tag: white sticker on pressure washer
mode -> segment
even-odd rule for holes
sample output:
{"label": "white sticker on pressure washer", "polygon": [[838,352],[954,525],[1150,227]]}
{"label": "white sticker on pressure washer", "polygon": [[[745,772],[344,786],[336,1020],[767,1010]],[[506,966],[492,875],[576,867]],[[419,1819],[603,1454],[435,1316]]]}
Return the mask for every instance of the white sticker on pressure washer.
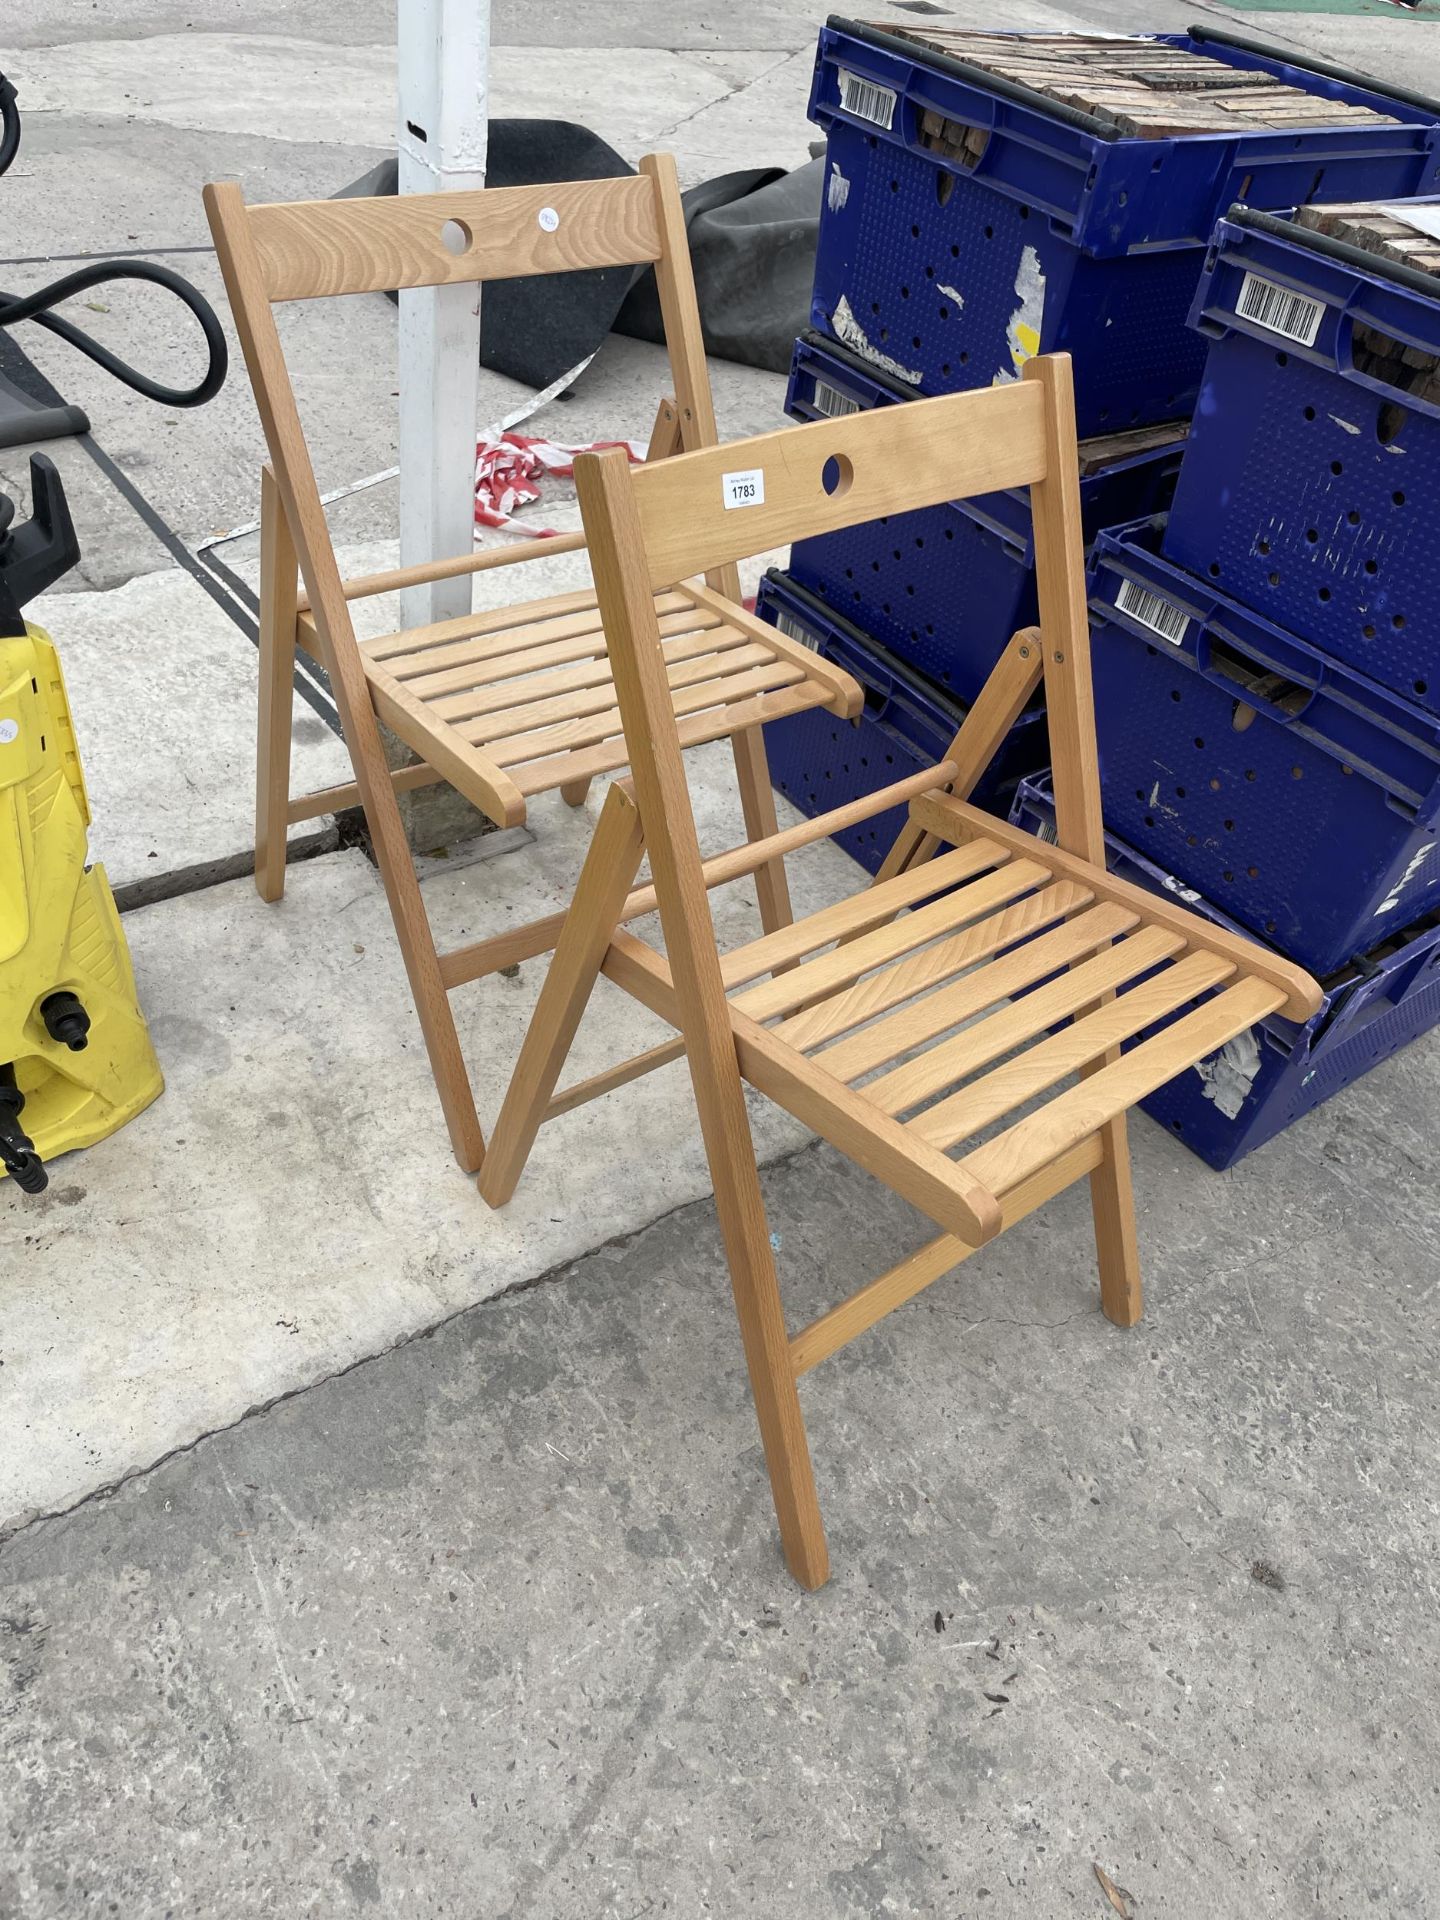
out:
{"label": "white sticker on pressure washer", "polygon": [[825,381],[817,378],[814,383],[813,402],[816,411],[827,418],[840,418],[858,413],[861,409],[861,402],[843,393]]}
{"label": "white sticker on pressure washer", "polygon": [[725,473],[722,477],[722,499],[726,510],[755,506],[764,503],[764,473],[762,468]]}
{"label": "white sticker on pressure washer", "polygon": [[1183,645],[1191,621],[1184,611],[1163,597],[1126,578],[1121,581],[1115,602],[1117,609],[1175,647]]}
{"label": "white sticker on pressure washer", "polygon": [[790,613],[777,608],[773,623],[779,632],[794,641],[812,651],[819,651],[819,638],[812,630]]}
{"label": "white sticker on pressure washer", "polygon": [[16,720],[7,717],[0,720],[0,745],[6,745],[12,743],[19,735],[19,725]]}
{"label": "white sticker on pressure washer", "polygon": [[552,207],[545,206],[540,209],[537,216],[538,223],[541,229],[549,234],[556,231],[560,223],[558,212]]}
{"label": "white sticker on pressure washer", "polygon": [[1324,311],[1324,303],[1289,289],[1248,270],[1243,277],[1237,311],[1239,316],[1281,337],[1306,347],[1314,345]]}
{"label": "white sticker on pressure washer", "polygon": [[892,127],[897,95],[894,90],[865,79],[843,68],[837,72],[841,104],[846,112],[889,131]]}

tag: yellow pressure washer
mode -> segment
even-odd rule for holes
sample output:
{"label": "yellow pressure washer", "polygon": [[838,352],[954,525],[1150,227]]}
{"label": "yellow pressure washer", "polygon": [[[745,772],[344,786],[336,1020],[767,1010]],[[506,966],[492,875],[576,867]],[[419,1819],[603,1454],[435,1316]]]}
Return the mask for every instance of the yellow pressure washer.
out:
{"label": "yellow pressure washer", "polygon": [[149,1105],[163,1089],[163,1079],[137,1000],[127,943],[103,866],[87,866],[88,801],[58,653],[45,631],[26,621],[20,608],[75,565],[80,551],[58,473],[45,456],[31,455],[32,519],[14,528],[14,502],[0,494],[0,1170],[28,1194],[45,1190],[48,1158],[102,1140]]}

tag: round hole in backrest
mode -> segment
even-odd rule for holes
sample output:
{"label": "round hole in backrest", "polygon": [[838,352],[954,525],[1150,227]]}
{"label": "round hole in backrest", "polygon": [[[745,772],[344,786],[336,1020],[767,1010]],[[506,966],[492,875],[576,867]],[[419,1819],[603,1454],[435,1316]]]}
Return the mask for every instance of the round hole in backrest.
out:
{"label": "round hole in backrest", "polygon": [[457,257],[468,251],[472,243],[473,236],[467,223],[451,217],[445,221],[440,231],[441,242],[449,253]]}
{"label": "round hole in backrest", "polygon": [[846,454],[837,454],[829,457],[822,468],[821,483],[826,494],[832,497],[842,497],[849,489],[854,477],[853,466]]}

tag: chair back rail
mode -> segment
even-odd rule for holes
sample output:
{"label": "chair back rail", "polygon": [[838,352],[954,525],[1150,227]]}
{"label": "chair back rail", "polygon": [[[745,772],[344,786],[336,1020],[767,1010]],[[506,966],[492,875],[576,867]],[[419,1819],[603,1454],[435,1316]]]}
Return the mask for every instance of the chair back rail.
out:
{"label": "chair back rail", "polygon": [[650,579],[656,586],[791,542],[880,517],[1044,480],[1047,460],[1043,395],[1035,382],[1019,383],[795,426],[714,447],[655,473],[637,473],[635,493]]}
{"label": "chair back rail", "polygon": [[430,194],[260,205],[247,209],[265,290],[272,302],[515,278],[657,261],[663,248],[653,180],[641,173],[633,177]]}

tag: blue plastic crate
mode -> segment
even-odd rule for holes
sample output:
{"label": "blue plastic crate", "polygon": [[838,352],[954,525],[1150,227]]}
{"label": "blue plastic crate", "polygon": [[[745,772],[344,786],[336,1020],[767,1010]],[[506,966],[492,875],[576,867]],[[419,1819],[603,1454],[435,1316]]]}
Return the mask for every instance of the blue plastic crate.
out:
{"label": "blue plastic crate", "polygon": [[[865,709],[856,723],[817,708],[770,723],[764,728],[772,783],[801,812],[811,817],[865,796],[942,760],[965,716],[965,708],[904,666],[783,573],[772,569],[761,580],[756,605],[758,615],[851,673],[865,689]],[[1004,818],[1020,779],[1046,763],[1047,747],[1043,712],[1022,714],[976,789],[974,802]],[[835,835],[838,844],[871,872],[877,871],[907,816],[903,805]]]}
{"label": "blue plastic crate", "polygon": [[1107,821],[1131,845],[1321,977],[1375,944],[1387,928],[1415,920],[1440,898],[1440,858],[1435,858],[1440,807],[1440,719],[1303,642],[1160,556],[1161,522],[1102,532],[1093,551],[1089,579],[1097,729]]}
{"label": "blue plastic crate", "polygon": [[[1322,97],[1370,106],[1400,123],[1284,132],[1203,133],[1158,140],[1125,138],[1096,118],[884,32],[835,20],[820,35],[809,114],[827,133],[827,186],[821,213],[812,308],[813,324],[921,392],[942,392],[1012,379],[1030,353],[1063,349],[1075,355],[1078,424],[1082,437],[1188,414],[1200,382],[1205,346],[1184,324],[1214,222],[1236,198],[1262,208],[1287,209],[1314,199],[1392,198],[1440,189],[1436,105],[1395,96],[1355,75],[1345,81],[1210,34],[1155,36],[1157,45],[1183,47],[1235,67],[1259,68]],[[941,123],[984,131],[985,148],[969,167],[935,142]]]}
{"label": "blue plastic crate", "polygon": [[[1033,531],[1027,488],[892,516],[799,542],[792,549],[789,574],[882,645],[964,701],[973,701],[1013,632],[1037,620]],[[1166,510],[1178,471],[1184,424],[1172,423],[1162,444],[1135,449],[1132,434],[1107,436],[1081,444],[1082,523],[1087,544],[1099,529]],[[796,420],[832,417],[912,398],[907,390],[853,355],[810,332],[796,340],[785,409]]]}
{"label": "blue plastic crate", "polygon": [[[1370,329],[1440,362],[1440,281],[1397,271],[1372,255],[1347,258],[1354,250],[1300,228],[1239,212],[1218,225],[1191,321],[1212,343],[1166,537],[1165,553],[1299,635],[1423,705],[1440,708],[1440,407],[1376,376],[1380,359],[1355,329]],[[1425,372],[1394,366],[1401,378]]]}
{"label": "blue plastic crate", "polygon": [[[1322,1009],[1304,1025],[1273,1014],[1141,1102],[1143,1109],[1218,1171],[1228,1168],[1416,1038],[1440,1025],[1440,914],[1397,932],[1325,980]],[[1107,865],[1120,877],[1160,892],[1178,893],[1196,913],[1227,933],[1242,931],[1233,920],[1107,832]],[[1047,778],[1022,782],[1011,810],[1011,820],[1044,838],[1054,834],[1054,802]]]}

